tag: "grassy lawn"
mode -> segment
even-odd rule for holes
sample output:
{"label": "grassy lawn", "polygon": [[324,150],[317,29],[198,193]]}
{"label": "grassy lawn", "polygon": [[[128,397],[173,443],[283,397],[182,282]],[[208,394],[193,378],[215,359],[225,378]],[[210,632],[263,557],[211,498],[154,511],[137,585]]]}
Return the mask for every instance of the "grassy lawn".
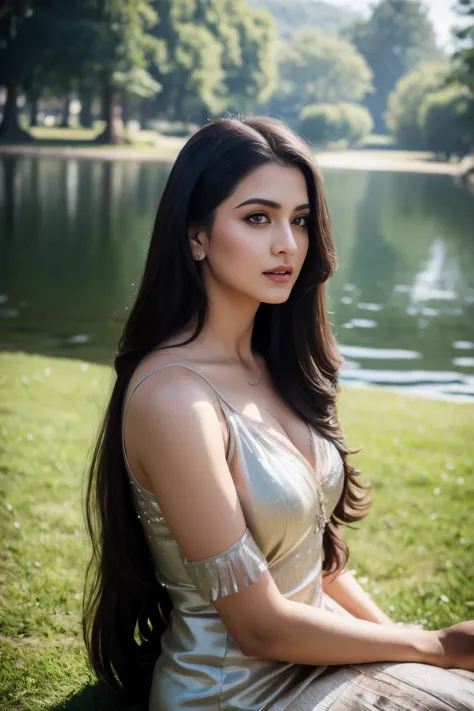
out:
{"label": "grassy lawn", "polygon": [[162,157],[174,158],[187,140],[181,137],[164,135],[152,130],[127,131],[126,135],[127,143],[122,145],[112,146],[95,143],[96,136],[100,134],[104,127],[104,122],[97,121],[92,129],[77,127],[65,128],[40,126],[31,128],[23,126],[37,141],[32,143],[7,144],[11,145],[21,145],[32,150],[43,147],[68,148],[85,149],[99,152],[106,150],[113,152],[127,150],[138,150],[150,153],[155,153]]}
{"label": "grassy lawn", "polygon": [[[0,519],[1,555],[0,690],[2,711],[40,709],[125,710],[120,701],[97,686],[87,668],[80,629],[80,614],[83,580],[88,551],[82,512],[83,477],[88,453],[111,382],[111,369],[77,361],[16,354],[0,354]],[[344,389],[341,398],[341,418],[351,446],[365,446],[362,453],[353,457],[353,463],[363,469],[364,479],[373,483],[373,507],[357,530],[346,529],[345,536],[351,550],[350,567],[362,585],[394,620],[420,623],[429,630],[474,617],[474,600],[472,511],[474,507],[473,438],[474,405],[438,402],[370,389]]]}

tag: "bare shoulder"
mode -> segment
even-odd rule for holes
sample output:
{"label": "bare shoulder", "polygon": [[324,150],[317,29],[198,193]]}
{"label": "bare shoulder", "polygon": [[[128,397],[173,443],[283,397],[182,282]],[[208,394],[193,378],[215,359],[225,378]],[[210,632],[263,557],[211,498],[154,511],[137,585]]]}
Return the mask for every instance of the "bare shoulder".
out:
{"label": "bare shoulder", "polygon": [[168,421],[175,416],[184,417],[193,410],[200,410],[199,404],[207,403],[218,415],[220,409],[212,389],[203,377],[199,374],[200,370],[195,364],[184,349],[170,348],[154,352],[148,356],[139,364],[134,372],[127,389],[127,396],[130,400],[128,410],[129,416],[133,418],[154,415],[157,423],[160,418]]}
{"label": "bare shoulder", "polygon": [[[198,369],[195,365],[193,360],[192,353],[185,346],[180,348],[161,348],[148,354],[137,366],[129,382],[127,389],[127,394],[131,392],[136,385],[144,378],[153,373],[153,380],[161,384],[170,377],[172,380],[175,373],[181,374],[191,372],[186,368],[176,366],[170,367],[162,367],[177,363],[185,365],[189,367]],[[154,371],[159,371],[164,373],[164,376],[155,375]]]}
{"label": "bare shoulder", "polygon": [[[124,424],[124,439],[129,462],[136,477],[145,488],[150,488],[150,477],[145,461],[149,452],[155,452],[158,444],[174,442],[177,448],[181,442],[194,443],[196,438],[213,440],[218,447],[228,453],[230,434],[226,420],[214,392],[204,378],[191,370],[195,365],[184,348],[169,348],[154,352],[145,358],[137,367],[129,383],[126,395],[127,403],[126,418]],[[173,365],[177,363],[188,366]]]}

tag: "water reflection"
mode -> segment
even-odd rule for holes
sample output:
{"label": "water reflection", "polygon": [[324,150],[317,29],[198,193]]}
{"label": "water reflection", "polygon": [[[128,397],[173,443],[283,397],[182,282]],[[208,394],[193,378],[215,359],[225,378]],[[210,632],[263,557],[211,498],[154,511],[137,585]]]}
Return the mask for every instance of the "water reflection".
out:
{"label": "water reflection", "polygon": [[[325,170],[325,179],[340,267],[328,286],[331,321],[342,353],[348,360],[343,375],[349,382],[409,385],[474,395],[474,200],[468,191],[445,176]],[[90,160],[10,157],[0,159],[0,348],[8,350],[22,350],[110,363],[142,269],[158,202],[170,168],[157,164]]]}

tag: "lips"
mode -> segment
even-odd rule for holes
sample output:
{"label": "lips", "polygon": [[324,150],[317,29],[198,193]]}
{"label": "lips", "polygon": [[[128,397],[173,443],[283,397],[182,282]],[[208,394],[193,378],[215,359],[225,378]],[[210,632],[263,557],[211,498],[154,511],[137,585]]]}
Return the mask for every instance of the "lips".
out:
{"label": "lips", "polygon": [[290,274],[290,276],[293,272],[293,267],[289,266],[288,267],[282,266],[280,266],[264,272],[264,274]]}

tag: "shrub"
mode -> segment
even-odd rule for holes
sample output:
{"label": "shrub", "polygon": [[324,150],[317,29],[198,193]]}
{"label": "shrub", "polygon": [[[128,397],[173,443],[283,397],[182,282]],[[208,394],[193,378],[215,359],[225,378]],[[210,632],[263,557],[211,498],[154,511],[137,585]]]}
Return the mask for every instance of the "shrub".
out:
{"label": "shrub", "polygon": [[446,78],[449,70],[449,63],[445,62],[421,62],[415,69],[404,76],[398,81],[394,90],[389,94],[385,120],[390,130],[397,140],[399,146],[408,149],[419,149],[424,147],[424,135],[419,122],[419,109],[428,95],[439,90]]}
{"label": "shrub", "polygon": [[428,95],[419,110],[419,121],[424,138],[426,147],[435,152],[448,158],[454,155],[462,155],[469,152],[474,146],[473,102],[466,88],[455,84]]}
{"label": "shrub", "polygon": [[355,104],[344,103],[336,104],[317,104],[304,107],[300,113],[299,120],[299,132],[315,145],[326,145],[333,142],[344,140],[350,145],[359,143],[372,131],[373,123],[371,116],[366,108]]}
{"label": "shrub", "polygon": [[342,116],[342,128],[345,135],[343,136],[348,142],[350,146],[361,142],[372,132],[374,125],[370,112],[364,106],[348,103],[342,103],[338,105]]}

